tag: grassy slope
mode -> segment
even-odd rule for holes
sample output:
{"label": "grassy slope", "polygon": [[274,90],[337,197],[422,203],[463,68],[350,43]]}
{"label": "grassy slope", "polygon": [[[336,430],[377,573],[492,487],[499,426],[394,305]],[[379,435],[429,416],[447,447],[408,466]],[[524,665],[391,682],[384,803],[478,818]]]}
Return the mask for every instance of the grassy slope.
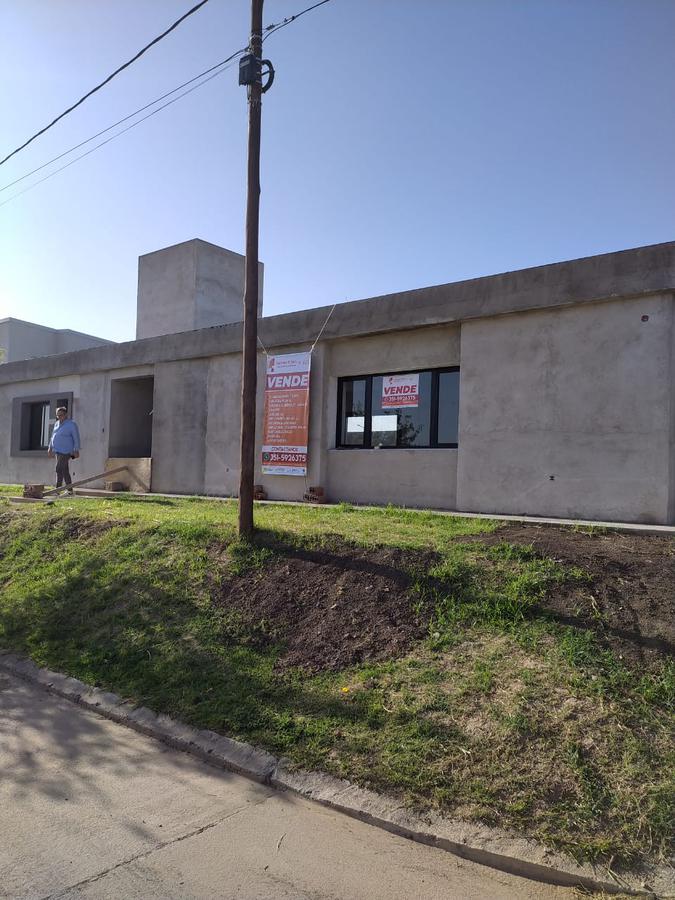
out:
{"label": "grassy slope", "polygon": [[[563,579],[584,579],[584,572],[566,571],[522,547],[461,544],[462,536],[494,529],[496,523],[395,510],[367,511],[349,508],[258,507],[262,547],[236,543],[234,504],[186,499],[63,501],[53,508],[34,506],[12,508],[0,497],[0,644],[29,653],[36,661],[105,687],[189,722],[246,739],[292,759],[403,797],[409,803],[519,830],[584,857],[631,861],[664,853],[673,812],[672,665],[646,676],[628,670],[610,653],[599,650],[590,632],[556,625],[531,609],[536,600]],[[416,604],[430,619],[428,639],[405,657],[329,675],[276,677],[274,648],[261,650],[252,631],[209,598],[221,576],[208,549],[227,543],[230,573],[263,566],[276,544],[315,545],[335,533],[355,542],[437,550],[442,558],[435,570],[416,584]]]}

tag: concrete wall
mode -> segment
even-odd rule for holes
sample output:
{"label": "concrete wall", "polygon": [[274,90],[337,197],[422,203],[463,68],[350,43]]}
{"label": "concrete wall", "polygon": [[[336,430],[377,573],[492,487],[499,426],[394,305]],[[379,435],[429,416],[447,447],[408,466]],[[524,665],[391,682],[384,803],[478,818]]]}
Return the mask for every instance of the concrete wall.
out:
{"label": "concrete wall", "polygon": [[0,320],[0,365],[9,362],[9,320],[5,319],[6,320]]}
{"label": "concrete wall", "polygon": [[671,442],[671,367],[673,340],[672,297],[665,295],[565,309],[535,312],[463,323],[461,335],[462,355],[457,506],[461,510],[664,523],[668,519]]}
{"label": "concrete wall", "polygon": [[[46,453],[31,452],[12,456],[11,447],[11,430],[9,426],[13,399],[24,397],[35,397],[42,394],[46,396],[61,393],[65,394],[73,392],[73,412],[76,419],[81,409],[79,402],[81,377],[75,376],[0,387],[0,410],[9,427],[0,430],[0,455],[1,473],[0,480],[7,483],[22,483],[29,482],[51,484],[54,480],[54,462],[48,458]],[[78,473],[83,478],[83,468],[86,464],[86,457],[83,449],[82,458],[71,463],[71,474]],[[97,429],[96,409],[92,406],[87,414],[94,416],[92,428]]]}
{"label": "concrete wall", "polygon": [[153,457],[152,478],[154,491],[196,494],[204,493],[208,409],[207,386],[210,361],[206,359],[158,364],[155,368],[155,402],[153,416]]}
{"label": "concrete wall", "polygon": [[[313,355],[310,385],[310,411],[309,462],[307,477],[262,475],[260,464],[264,402],[265,355],[260,352],[258,360],[256,483],[262,484],[271,499],[299,500],[310,484],[323,484],[330,499],[452,508],[455,502],[457,450],[335,450],[337,377],[459,364],[459,329],[455,326],[439,329],[423,329],[400,334],[318,345]],[[239,488],[240,354],[230,354],[201,360],[156,365],[155,370],[155,405],[153,429],[153,491],[235,496]],[[305,351],[308,346],[291,344],[275,349],[279,353]]]}
{"label": "concrete wall", "polygon": [[56,332],[50,328],[46,328],[17,320],[10,319],[6,324],[6,343],[2,344],[8,350],[6,362],[29,359],[35,357],[50,356],[57,353],[57,347]]}
{"label": "concrete wall", "polygon": [[[0,412],[8,423],[11,414],[12,400],[18,397],[59,394],[73,392],[72,408],[73,416],[80,428],[82,443],[80,458],[72,462],[70,469],[74,479],[103,471],[108,457],[108,432],[110,412],[110,378],[122,376],[135,377],[152,375],[152,368],[146,367],[121,370],[114,373],[98,372],[87,375],[75,375],[10,384],[0,385]],[[11,454],[10,427],[0,430],[0,481],[6,483],[18,483],[33,482],[50,484],[54,479],[54,462],[44,454]]]}
{"label": "concrete wall", "polygon": [[112,341],[73,331],[69,329],[64,329],[55,331],[56,337],[56,347],[54,353],[61,354],[89,348],[109,345],[113,343]]}
{"label": "concrete wall", "polygon": [[[260,337],[267,348],[276,352],[288,345],[311,344],[331,313],[321,341],[390,333],[426,326],[455,324],[465,321],[537,309],[588,305],[602,300],[671,292],[675,289],[675,242],[662,244],[498,275],[338,304],[333,311],[330,306],[262,318],[259,324]],[[242,340],[242,329],[239,323],[176,334],[168,334],[26,363],[16,362],[0,368],[0,384],[70,374],[79,374],[239,352]]]}
{"label": "concrete wall", "polygon": [[323,442],[327,450],[325,468],[327,493],[331,499],[370,503],[421,506],[450,509],[455,508],[457,483],[457,451],[452,449],[335,449],[337,416],[337,381],[339,377],[420,370],[460,364],[460,328],[452,325],[333,342],[330,348],[324,390],[325,424]]}
{"label": "concrete wall", "polygon": [[672,524],[675,524],[675,293],[671,297],[671,350],[670,381],[670,422],[671,426],[670,433],[669,464],[670,469],[669,488],[669,502],[668,517],[667,521]]}
{"label": "concrete wall", "polygon": [[[239,322],[243,320],[243,307],[245,258],[239,254],[200,240],[192,240],[139,257],[137,309],[137,339],[173,334]],[[262,312],[263,265],[259,264],[259,316]]]}
{"label": "concrete wall", "polygon": [[[258,394],[256,432],[256,482],[263,485],[270,499],[299,501],[310,484],[323,485],[330,499],[418,506],[423,505],[452,508],[455,502],[457,450],[336,450],[337,378],[347,375],[374,374],[386,371],[402,371],[459,364],[459,329],[455,326],[436,329],[420,329],[404,333],[318,344],[313,353],[310,384],[309,464],[307,477],[262,475],[260,463],[264,406],[265,355],[260,353],[258,359]],[[204,493],[216,495],[237,495],[239,483],[240,354],[212,358],[206,372],[200,368],[200,379],[206,376],[207,412]],[[309,349],[305,343],[275,347],[275,353],[292,353]],[[159,490],[156,473],[153,469],[153,488]],[[204,387],[200,383],[193,388],[199,393]]]}
{"label": "concrete wall", "polygon": [[[195,321],[194,328],[204,328],[242,321],[245,277],[245,257],[232,251],[199,240],[194,242],[196,246],[195,293]],[[263,316],[263,297],[264,263],[258,263],[258,317]]]}
{"label": "concrete wall", "polygon": [[204,492],[210,495],[237,496],[239,485],[240,392],[241,388],[241,354],[231,354],[226,356],[215,357],[210,360],[207,372],[207,428],[205,436],[205,461]]}
{"label": "concrete wall", "polygon": [[5,363],[42,357],[46,357],[93,347],[108,345],[113,343],[104,339],[66,329],[62,330],[50,328],[11,318],[0,321],[0,349],[6,351],[1,356],[0,363]]}
{"label": "concrete wall", "polygon": [[[310,457],[308,477],[262,476],[259,465],[265,357],[259,353],[257,480],[273,499],[299,499],[310,483],[323,485],[330,499],[482,511],[660,522],[675,521],[675,243],[347,304],[336,309],[314,353],[311,378]],[[109,452],[111,379],[154,375],[153,488],[159,491],[235,495],[239,481],[240,325],[236,324],[0,366],[0,413],[9,418],[13,397],[72,391],[74,416],[82,428],[83,450],[76,474],[102,471]],[[335,448],[338,377],[461,365],[459,449],[339,450]],[[261,320],[261,338],[273,353],[307,351],[330,311],[318,309]],[[43,458],[10,456],[9,428],[0,433],[0,481],[51,481],[52,463]]]}

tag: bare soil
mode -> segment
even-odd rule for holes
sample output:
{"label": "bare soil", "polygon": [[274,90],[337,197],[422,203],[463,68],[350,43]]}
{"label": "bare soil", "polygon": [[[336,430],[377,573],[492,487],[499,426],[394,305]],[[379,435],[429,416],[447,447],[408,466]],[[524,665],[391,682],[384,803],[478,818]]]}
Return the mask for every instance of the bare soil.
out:
{"label": "bare soil", "polygon": [[560,621],[566,624],[594,629],[603,645],[613,649],[629,664],[649,666],[653,662],[675,653],[675,539],[669,536],[643,535],[615,532],[588,532],[545,526],[523,525],[506,525],[489,535],[482,535],[477,539],[486,544],[505,542],[533,546],[538,553],[567,565],[581,568],[591,576],[589,585],[567,584],[548,594],[544,606]]}
{"label": "bare soil", "polygon": [[277,664],[278,670],[300,667],[310,671],[339,670],[361,662],[400,656],[425,633],[425,623],[414,614],[411,588],[414,570],[433,565],[437,558],[435,553],[413,553],[393,548],[365,549],[336,539],[327,550],[286,550],[260,570],[228,579],[221,587],[220,601],[240,612],[250,624],[261,624],[268,632],[270,640],[282,642],[285,648]]}
{"label": "bare soil", "polygon": [[[217,601],[239,612],[249,624],[258,625],[260,634],[284,648],[277,664],[279,670],[298,666],[308,671],[339,670],[355,664],[401,656],[428,631],[424,614],[415,614],[414,572],[424,573],[440,559],[436,553],[382,547],[365,549],[336,538],[329,547],[315,550],[284,549],[282,555],[273,557],[262,569],[225,579],[218,589]],[[490,534],[456,538],[460,542],[475,541],[489,545],[502,542],[533,546],[537,552],[568,567],[579,567],[589,574],[590,582],[564,584],[546,597],[542,607],[563,624],[592,629],[604,646],[614,649],[628,664],[648,667],[675,651],[675,539],[617,533],[583,533],[564,528],[506,524]]]}

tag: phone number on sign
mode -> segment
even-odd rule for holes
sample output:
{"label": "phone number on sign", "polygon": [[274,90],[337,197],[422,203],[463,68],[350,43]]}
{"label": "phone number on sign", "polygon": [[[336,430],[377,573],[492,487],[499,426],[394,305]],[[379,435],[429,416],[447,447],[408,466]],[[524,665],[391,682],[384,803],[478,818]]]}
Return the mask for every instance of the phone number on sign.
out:
{"label": "phone number on sign", "polygon": [[262,454],[262,460],[264,464],[284,463],[292,463],[305,464],[307,459],[307,455],[303,453],[283,453],[279,452],[269,453],[267,452]]}

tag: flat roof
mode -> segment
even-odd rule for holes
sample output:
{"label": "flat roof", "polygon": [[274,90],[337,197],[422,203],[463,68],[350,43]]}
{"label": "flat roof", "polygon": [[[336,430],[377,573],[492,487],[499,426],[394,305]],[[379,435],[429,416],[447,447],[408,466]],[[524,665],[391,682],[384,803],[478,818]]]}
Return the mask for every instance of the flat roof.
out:
{"label": "flat roof", "polygon": [[[533,310],[549,309],[614,299],[672,292],[675,288],[675,246],[674,242],[664,243],[371,298],[337,304],[321,336],[322,341],[457,323],[467,320]],[[0,384],[108,370],[240,352],[242,342],[242,322],[82,350],[54,356],[0,365]],[[266,349],[313,343],[333,307],[324,306],[260,319],[258,332]]]}

